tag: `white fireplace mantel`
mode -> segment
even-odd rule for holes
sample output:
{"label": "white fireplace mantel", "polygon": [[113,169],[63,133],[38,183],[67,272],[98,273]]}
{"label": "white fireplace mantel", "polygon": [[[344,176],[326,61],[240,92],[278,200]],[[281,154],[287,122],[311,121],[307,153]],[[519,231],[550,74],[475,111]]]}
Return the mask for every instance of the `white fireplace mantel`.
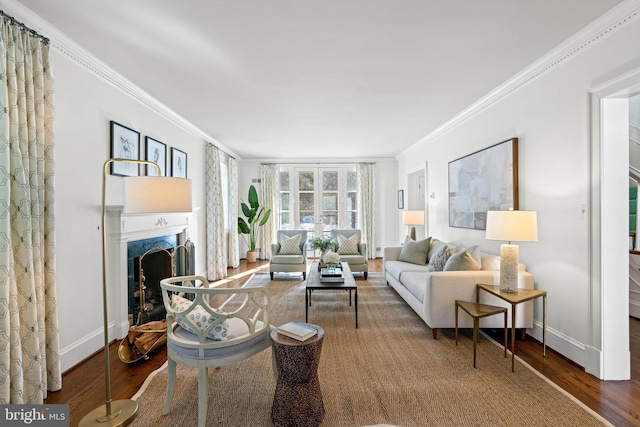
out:
{"label": "white fireplace mantel", "polygon": [[128,308],[127,245],[130,242],[169,235],[178,235],[178,244],[184,244],[189,237],[191,213],[164,213],[142,214],[131,214],[123,212],[123,206],[111,205],[106,207],[107,253],[107,280],[109,291],[109,337],[119,339],[124,338],[129,331]]}

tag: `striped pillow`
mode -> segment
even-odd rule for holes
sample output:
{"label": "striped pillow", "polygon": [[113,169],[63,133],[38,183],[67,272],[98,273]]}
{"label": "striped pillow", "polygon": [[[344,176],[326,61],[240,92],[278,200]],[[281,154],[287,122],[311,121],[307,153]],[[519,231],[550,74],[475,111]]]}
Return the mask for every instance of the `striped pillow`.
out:
{"label": "striped pillow", "polygon": [[338,234],[337,236],[338,244],[338,248],[337,253],[341,255],[359,255],[358,245],[359,243],[359,237],[357,234],[347,238],[345,236]]}
{"label": "striped pillow", "polygon": [[301,255],[302,253],[300,248],[300,244],[301,234],[297,234],[293,236],[289,237],[283,234],[280,237],[280,249],[278,253],[280,255]]}

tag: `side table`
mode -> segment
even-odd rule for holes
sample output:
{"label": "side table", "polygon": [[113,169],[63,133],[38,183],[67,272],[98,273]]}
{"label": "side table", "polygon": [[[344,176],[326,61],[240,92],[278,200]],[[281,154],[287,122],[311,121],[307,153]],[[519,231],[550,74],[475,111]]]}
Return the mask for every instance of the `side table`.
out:
{"label": "side table", "polygon": [[278,375],[274,397],[271,416],[273,423],[277,426],[297,427],[302,426],[318,426],[323,420],[325,411],[317,371],[319,363],[324,333],[322,328],[313,324],[306,324],[318,330],[316,335],[304,341],[297,340],[278,333],[276,328],[271,331],[272,346]]}
{"label": "side table", "polygon": [[455,300],[455,328],[456,346],[458,343],[458,309],[461,308],[473,318],[474,325],[473,332],[474,367],[476,369],[476,350],[478,338],[479,324],[479,319],[485,317],[502,313],[504,314],[504,356],[506,359],[507,339],[507,308],[503,307],[489,305],[458,300]]}
{"label": "side table", "polygon": [[543,356],[546,357],[546,320],[547,298],[547,292],[543,290],[527,289],[522,289],[518,288],[516,292],[502,292],[499,285],[477,284],[477,303],[480,299],[480,291],[485,291],[511,304],[511,334],[512,372],[514,372],[515,340],[515,328],[516,308],[517,304],[525,302],[541,297],[543,298]]}

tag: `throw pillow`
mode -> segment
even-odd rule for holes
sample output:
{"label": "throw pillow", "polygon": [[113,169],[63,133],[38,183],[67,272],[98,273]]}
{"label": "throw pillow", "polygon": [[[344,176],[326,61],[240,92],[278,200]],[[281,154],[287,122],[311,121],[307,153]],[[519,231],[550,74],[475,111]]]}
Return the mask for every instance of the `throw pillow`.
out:
{"label": "throw pillow", "polygon": [[441,241],[436,238],[431,238],[430,246],[428,254],[428,258],[427,262],[430,263],[433,257],[446,243],[445,243]]}
{"label": "throw pillow", "polygon": [[427,265],[427,256],[429,251],[431,238],[429,237],[423,240],[415,241],[408,236],[407,236],[401,250],[398,260],[419,265]]}
{"label": "throw pillow", "polygon": [[451,255],[457,252],[457,248],[446,244],[444,244],[433,256],[430,260],[428,266],[427,271],[431,272],[438,271],[443,271],[447,261]]}
{"label": "throw pillow", "polygon": [[341,255],[359,255],[358,245],[359,243],[359,236],[356,234],[348,238],[340,234],[337,234],[338,246],[337,253]]}
{"label": "throw pillow", "polygon": [[[187,315],[188,319],[195,323],[200,330],[196,330],[190,322],[183,320],[185,319],[176,318],[178,325],[190,332],[196,335],[218,319],[209,313],[203,307],[197,306]],[[228,330],[228,325],[226,321],[223,321],[208,332],[208,337],[215,341],[221,341],[228,340],[232,337]],[[193,302],[178,295],[173,295],[171,299],[171,308],[178,312],[182,312],[186,310],[191,306]]]}
{"label": "throw pillow", "polygon": [[301,234],[297,234],[290,237],[281,233],[280,238],[280,249],[278,253],[280,255],[298,255],[302,254],[300,247]]}
{"label": "throw pillow", "polygon": [[475,271],[481,269],[481,264],[473,257],[471,249],[465,249],[451,255],[446,262],[444,266],[443,271]]}

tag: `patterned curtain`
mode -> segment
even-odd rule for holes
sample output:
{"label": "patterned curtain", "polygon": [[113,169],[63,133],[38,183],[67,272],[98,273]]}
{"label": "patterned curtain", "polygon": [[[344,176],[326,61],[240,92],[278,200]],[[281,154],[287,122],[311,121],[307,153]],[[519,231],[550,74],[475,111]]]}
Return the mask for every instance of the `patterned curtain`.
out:
{"label": "patterned curtain", "polygon": [[358,211],[358,223],[363,236],[363,241],[367,243],[368,259],[376,259],[375,224],[375,191],[374,164],[366,163],[359,163],[357,167]]}
{"label": "patterned curtain", "polygon": [[280,185],[279,172],[280,168],[278,164],[261,164],[261,192],[262,202],[266,209],[271,209],[271,215],[269,220],[262,228],[261,235],[262,259],[271,259],[271,243],[276,242],[276,234],[279,222],[280,200]]}
{"label": "patterned curtain", "polygon": [[0,375],[0,404],[39,404],[47,395],[47,390],[55,391],[61,388],[61,378],[56,287],[54,158],[54,108],[53,81],[49,57],[49,44],[8,18],[1,15],[0,22],[0,160]]}
{"label": "patterned curtain", "polygon": [[234,268],[238,267],[240,262],[239,247],[239,238],[237,229],[238,207],[238,187],[237,164],[237,160],[229,156],[228,165],[228,189],[229,193],[228,202],[228,219],[229,223],[228,248],[228,265]]}
{"label": "patterned curtain", "polygon": [[225,277],[227,272],[227,249],[224,222],[224,208],[222,190],[220,160],[220,150],[215,146],[208,144],[205,148],[205,186],[206,220],[206,252],[207,274],[208,280],[213,281],[221,279]]}

